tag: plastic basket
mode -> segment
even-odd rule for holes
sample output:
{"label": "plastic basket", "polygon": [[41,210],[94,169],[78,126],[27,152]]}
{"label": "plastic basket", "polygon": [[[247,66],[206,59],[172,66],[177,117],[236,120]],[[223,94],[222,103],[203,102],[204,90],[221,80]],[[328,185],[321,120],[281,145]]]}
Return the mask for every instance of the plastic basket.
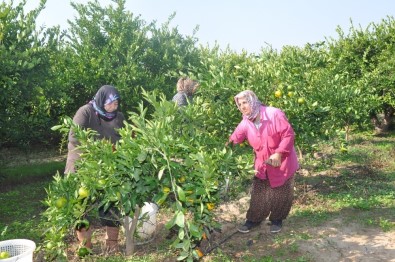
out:
{"label": "plastic basket", "polygon": [[12,240],[0,241],[0,252],[4,252],[5,251],[9,253],[10,257],[5,259],[1,259],[0,261],[3,262],[12,262],[16,261],[21,262],[32,262],[33,260],[33,253],[36,247],[36,245],[33,241],[25,239],[14,239]]}

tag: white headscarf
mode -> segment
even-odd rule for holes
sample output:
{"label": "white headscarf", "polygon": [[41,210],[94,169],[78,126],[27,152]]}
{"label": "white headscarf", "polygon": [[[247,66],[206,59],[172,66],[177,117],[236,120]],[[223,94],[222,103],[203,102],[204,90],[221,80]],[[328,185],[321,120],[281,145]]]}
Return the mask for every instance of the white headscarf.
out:
{"label": "white headscarf", "polygon": [[238,104],[238,99],[241,98],[245,98],[249,104],[251,108],[251,113],[248,115],[244,115],[250,120],[254,120],[257,116],[259,113],[260,107],[262,104],[254,92],[250,90],[246,90],[237,94],[234,98],[237,106],[240,111],[242,112]]}

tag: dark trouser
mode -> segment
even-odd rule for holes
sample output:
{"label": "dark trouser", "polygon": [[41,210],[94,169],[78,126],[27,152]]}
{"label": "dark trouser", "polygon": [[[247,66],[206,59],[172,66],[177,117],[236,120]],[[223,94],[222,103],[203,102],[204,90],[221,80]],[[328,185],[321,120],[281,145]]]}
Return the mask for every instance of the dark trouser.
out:
{"label": "dark trouser", "polygon": [[101,223],[104,226],[115,227],[119,227],[120,225],[120,213],[118,209],[114,207],[111,207],[107,210],[105,212],[103,207],[100,207],[99,210],[99,215]]}
{"label": "dark trouser", "polygon": [[268,180],[262,180],[255,177],[253,181],[251,195],[250,205],[246,215],[247,220],[254,222],[261,222],[269,216],[269,221],[281,220],[285,219],[288,215],[292,206],[294,189],[294,179],[293,177],[286,181],[284,185],[275,188],[271,188]]}

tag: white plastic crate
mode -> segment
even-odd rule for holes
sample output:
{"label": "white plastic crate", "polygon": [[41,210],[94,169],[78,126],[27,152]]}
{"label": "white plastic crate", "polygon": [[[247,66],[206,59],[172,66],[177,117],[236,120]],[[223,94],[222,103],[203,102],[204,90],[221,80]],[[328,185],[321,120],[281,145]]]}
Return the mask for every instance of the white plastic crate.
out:
{"label": "white plastic crate", "polygon": [[16,261],[21,262],[32,262],[33,260],[33,253],[36,247],[36,245],[33,241],[25,239],[11,239],[13,240],[0,241],[0,252],[1,252],[5,251],[9,253],[10,257],[5,259],[2,259],[1,262],[12,262]]}

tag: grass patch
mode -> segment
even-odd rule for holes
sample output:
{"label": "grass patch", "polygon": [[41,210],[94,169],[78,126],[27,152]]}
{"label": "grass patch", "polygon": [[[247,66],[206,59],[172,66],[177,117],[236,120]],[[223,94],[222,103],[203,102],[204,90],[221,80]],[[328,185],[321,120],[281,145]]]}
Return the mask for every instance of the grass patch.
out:
{"label": "grass patch", "polygon": [[16,166],[3,168],[2,173],[0,176],[0,182],[10,185],[15,184],[19,184],[25,181],[31,181],[37,179],[41,179],[44,177],[48,177],[50,178],[58,171],[62,173],[65,167],[65,162],[47,162],[43,163],[37,163],[29,165]]}
{"label": "grass patch", "polygon": [[43,163],[36,163],[29,165],[13,166],[2,169],[2,175],[0,176],[2,187],[0,193],[0,240],[14,239],[19,238],[29,238],[37,243],[41,241],[40,239],[43,232],[37,227],[41,218],[40,216],[45,207],[41,201],[45,199],[46,195],[45,187],[46,189],[51,181],[53,175],[64,170],[64,162],[47,162]]}
{"label": "grass patch", "polygon": [[[352,139],[349,144],[348,153],[327,150],[324,158],[318,159],[313,157],[305,159],[302,164],[303,172],[299,173],[296,180],[296,199],[290,217],[291,223],[302,224],[325,228],[325,224],[334,221],[334,225],[339,221],[344,224],[354,225],[358,224],[360,227],[371,228],[387,232],[395,230],[395,223],[393,219],[395,215],[395,160],[395,136],[379,137],[359,135]],[[297,236],[301,233],[295,228],[292,235],[283,236],[289,240],[293,239],[298,245]]]}
{"label": "grass patch", "polygon": [[44,188],[48,186],[50,180],[46,181],[42,181],[35,183],[20,186],[14,190],[11,190],[5,193],[0,194],[0,240],[14,239],[19,238],[28,238],[38,243],[40,240],[42,232],[37,226],[41,219],[40,214],[45,208],[41,202],[47,196]]}
{"label": "grass patch", "polygon": [[302,219],[307,223],[312,226],[317,226],[322,224],[328,220],[332,217],[332,212],[330,212],[323,210],[317,210],[318,208],[312,209],[314,208],[308,209],[302,209],[298,208],[293,214],[294,218]]}

